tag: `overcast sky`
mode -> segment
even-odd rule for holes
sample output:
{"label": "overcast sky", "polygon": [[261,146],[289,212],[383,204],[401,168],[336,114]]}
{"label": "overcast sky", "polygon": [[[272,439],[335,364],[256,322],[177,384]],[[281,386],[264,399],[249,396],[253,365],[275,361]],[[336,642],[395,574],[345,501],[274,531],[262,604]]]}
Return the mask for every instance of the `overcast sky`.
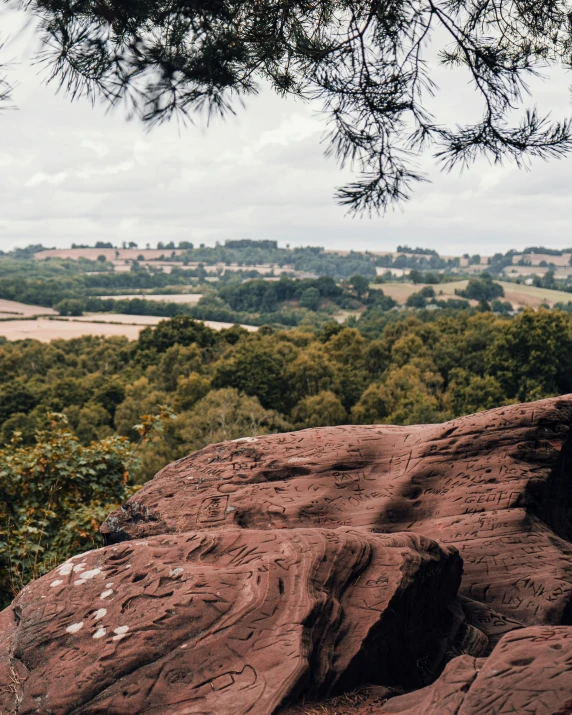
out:
{"label": "overcast sky", "polygon": [[[572,246],[572,159],[535,163],[529,173],[517,170],[514,166],[492,167],[483,161],[468,171],[444,175],[424,160],[433,183],[417,186],[413,199],[399,209],[377,218],[351,218],[334,202],[333,192],[352,175],[340,171],[333,159],[325,159],[320,141],[324,125],[314,106],[295,101],[284,101],[268,91],[247,100],[246,107],[224,121],[185,127],[170,124],[148,132],[138,122],[126,120],[122,110],[106,113],[105,107],[56,95],[53,87],[45,85],[40,70],[29,61],[35,47],[31,33],[16,36],[22,17],[14,13],[1,15],[1,34],[10,38],[0,57],[18,60],[9,77],[18,84],[13,98],[19,110],[0,113],[0,249],[39,243],[50,247],[101,240],[146,242],[190,240],[198,244],[238,238],[269,238],[293,245],[319,245],[331,248],[393,250],[400,242],[434,248],[443,253],[481,252],[485,254],[539,244],[562,248]],[[476,96],[462,78],[449,79],[441,70],[439,77],[448,89],[435,101],[442,117],[454,121],[464,119]],[[551,110],[557,118],[572,112],[568,87],[570,78],[561,74],[540,86],[535,96],[541,108]]]}

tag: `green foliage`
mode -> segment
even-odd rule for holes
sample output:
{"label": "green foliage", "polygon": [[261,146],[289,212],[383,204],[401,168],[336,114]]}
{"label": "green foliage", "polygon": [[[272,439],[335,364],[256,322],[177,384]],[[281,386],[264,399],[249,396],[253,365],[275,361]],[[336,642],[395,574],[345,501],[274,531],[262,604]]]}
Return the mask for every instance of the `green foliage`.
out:
{"label": "green foliage", "polygon": [[[546,272],[543,277],[536,275],[533,278],[533,285],[537,287],[556,290],[560,288],[560,287],[555,279],[555,275],[554,270],[551,269]],[[547,262],[542,261],[540,265]]]}
{"label": "green foliage", "polygon": [[82,316],[86,305],[82,300],[71,298],[67,298],[57,303],[54,307],[61,316]]}
{"label": "green foliage", "polygon": [[484,273],[478,278],[471,278],[467,286],[464,290],[456,290],[456,294],[464,298],[482,301],[490,301],[504,296],[504,290],[502,286],[497,283],[493,282],[491,277],[488,273]]}
{"label": "green foliage", "polygon": [[419,294],[425,298],[434,298],[436,294],[434,288],[431,286],[424,286],[419,292]]}
{"label": "green foliage", "polygon": [[508,323],[498,335],[485,354],[485,361],[487,372],[498,380],[508,398],[523,401],[572,392],[572,325],[569,317],[564,312],[541,309],[536,312],[528,309]]}
{"label": "green foliage", "polygon": [[442,309],[462,310],[470,308],[470,304],[467,300],[461,299],[450,299],[444,300],[434,299],[430,302],[438,307]]}
{"label": "green foliage", "polygon": [[214,345],[217,339],[217,333],[201,323],[197,322],[186,316],[180,316],[167,321],[161,321],[155,328],[147,328],[141,331],[137,347],[139,352],[151,351],[161,354],[176,344],[184,346],[195,344],[202,348]]}
{"label": "green foliage", "polygon": [[407,307],[418,308],[426,308],[427,303],[426,297],[420,292],[416,292],[407,297],[406,304]]}
{"label": "green foliage", "polygon": [[290,426],[276,411],[264,409],[256,398],[247,396],[232,388],[211,391],[195,405],[194,409],[183,422],[183,437],[186,442],[186,450],[190,452],[216,442],[255,436],[272,432],[288,431]]}
{"label": "green foliage", "polygon": [[370,384],[352,410],[352,422],[359,423],[411,424],[443,421],[445,414],[441,411],[438,394],[443,379],[427,365],[420,361],[415,363],[393,368],[388,373],[383,384]]}
{"label": "green foliage", "polygon": [[289,424],[277,411],[264,409],[257,398],[243,394],[232,388],[210,390],[189,409],[180,412],[177,416],[165,423],[163,431],[159,437],[147,441],[139,450],[141,465],[137,473],[136,481],[141,482],[148,480],[167,463],[213,443],[231,439],[237,439],[275,432],[287,431],[291,428]]}
{"label": "green foliage", "polygon": [[507,314],[513,311],[513,307],[511,303],[507,301],[501,301],[498,299],[494,299],[491,304],[491,308],[493,312],[501,314]]}
{"label": "green foliage", "polygon": [[26,413],[32,410],[36,405],[38,401],[37,395],[25,384],[24,380],[18,380],[3,385],[0,389],[0,422],[4,422],[12,415],[16,413]]}
{"label": "green foliage", "polygon": [[323,391],[313,396],[306,397],[299,401],[292,413],[292,418],[297,429],[343,424],[347,421],[348,415],[339,398],[332,391]]}
{"label": "green foliage", "polygon": [[407,298],[406,302],[406,306],[409,307],[421,309],[427,307],[428,299],[435,298],[435,289],[431,286],[425,286],[420,290],[412,294]]}
{"label": "green foliage", "polygon": [[285,411],[289,408],[290,397],[284,389],[284,373],[287,362],[293,357],[294,351],[287,343],[277,345],[271,336],[253,335],[231,347],[214,367],[213,388],[232,387],[248,395],[256,396],[264,407]]}
{"label": "green foliage", "polygon": [[358,274],[351,276],[348,282],[353,289],[357,297],[360,298],[364,297],[369,291],[369,281],[362,275]]}
{"label": "green foliage", "polygon": [[451,370],[449,386],[444,397],[444,403],[454,414],[473,413],[494,408],[510,402],[507,398],[499,382],[493,377],[489,375],[484,376],[472,375],[469,371],[459,368]]}
{"label": "green foliage", "polygon": [[[447,272],[441,273],[429,271],[427,272],[423,272],[417,269],[412,269],[408,275],[408,280],[416,284],[427,284],[434,285],[451,280],[451,274]],[[450,268],[454,266],[446,266]]]}
{"label": "green foliage", "polygon": [[132,447],[124,438],[115,436],[84,446],[70,428],[62,415],[52,415],[52,422],[49,429],[39,432],[35,444],[30,447],[22,445],[17,432],[13,437],[11,443],[0,450],[0,597],[3,606],[29,580],[46,571],[72,554],[102,545],[97,528],[107,513],[127,498],[132,491],[130,487],[129,464]]}
{"label": "green foliage", "polygon": [[304,291],[300,297],[299,303],[300,307],[310,310],[314,311],[318,310],[320,303],[320,295],[318,290],[314,287],[310,287]]}

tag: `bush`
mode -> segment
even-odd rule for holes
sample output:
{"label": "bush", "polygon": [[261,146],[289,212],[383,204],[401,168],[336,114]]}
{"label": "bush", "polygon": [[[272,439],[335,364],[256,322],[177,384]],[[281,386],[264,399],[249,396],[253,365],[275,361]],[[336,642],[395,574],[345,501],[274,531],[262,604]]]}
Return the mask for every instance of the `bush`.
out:
{"label": "bush", "polygon": [[320,302],[320,294],[318,290],[314,287],[310,287],[304,291],[300,297],[299,303],[300,307],[306,308],[306,309],[314,311],[318,310]]}
{"label": "bush", "polygon": [[62,415],[53,414],[50,429],[38,433],[36,443],[31,446],[23,446],[18,432],[14,433],[11,443],[0,451],[0,607],[6,606],[13,596],[30,580],[53,568],[57,564],[73,554],[103,545],[98,529],[105,516],[134,492],[130,485],[129,464],[132,446],[125,438],[114,436],[83,447]]}
{"label": "bush", "polygon": [[494,282],[489,274],[484,273],[478,278],[471,278],[465,290],[456,290],[456,294],[464,298],[476,300],[480,302],[485,301],[490,301],[496,298],[504,297],[504,290],[502,286]]}
{"label": "bush", "polygon": [[83,301],[79,299],[71,299],[65,299],[56,304],[55,308],[61,316],[82,316],[85,308],[85,305]]}
{"label": "bush", "polygon": [[513,307],[511,303],[507,301],[501,301],[498,299],[494,299],[491,304],[491,308],[493,312],[501,314],[507,314],[513,312]]}
{"label": "bush", "polygon": [[426,299],[420,291],[409,296],[406,301],[406,306],[420,309],[426,307],[427,303]]}
{"label": "bush", "polygon": [[425,298],[434,298],[436,294],[434,288],[430,286],[424,286],[418,293]]}

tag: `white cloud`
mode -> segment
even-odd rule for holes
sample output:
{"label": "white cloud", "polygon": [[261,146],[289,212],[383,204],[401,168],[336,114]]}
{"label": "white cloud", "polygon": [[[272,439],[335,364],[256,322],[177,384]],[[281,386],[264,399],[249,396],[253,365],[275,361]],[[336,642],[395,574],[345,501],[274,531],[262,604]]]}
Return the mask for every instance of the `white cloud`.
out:
{"label": "white cloud", "polygon": [[25,183],[25,187],[31,188],[39,185],[48,184],[54,186],[56,186],[63,183],[68,176],[67,172],[59,172],[55,174],[49,174],[42,172],[37,172]]}
{"label": "white cloud", "polygon": [[[434,182],[417,186],[412,201],[383,217],[354,219],[333,201],[334,190],[353,176],[323,156],[323,119],[317,115],[315,106],[298,101],[284,101],[267,90],[249,99],[235,117],[213,121],[208,128],[202,120],[185,127],[172,124],[148,131],[135,121],[128,122],[120,110],[107,112],[103,106],[81,101],[74,103],[43,84],[31,62],[35,38],[29,30],[18,37],[19,15],[3,12],[2,32],[11,32],[13,39],[4,50],[5,58],[19,57],[22,62],[11,71],[18,84],[14,97],[19,111],[0,113],[0,249],[39,241],[47,245],[68,245],[71,241],[132,240],[142,244],[168,240],[214,241],[240,237],[273,238],[285,243],[382,250],[404,243],[434,247],[445,253],[478,250],[483,253],[541,243],[563,248],[572,244],[568,235],[572,217],[572,159],[534,164],[529,173],[480,161],[469,171],[440,174],[427,156],[419,162]],[[433,103],[445,120],[460,121],[476,116],[479,107],[472,87],[439,69],[438,78],[445,91]],[[561,116],[569,112],[568,77],[561,72],[538,90],[539,104]]]}
{"label": "white cloud", "polygon": [[84,139],[81,143],[81,146],[91,150],[100,157],[106,157],[110,152],[109,146],[105,144],[93,141],[88,139]]}

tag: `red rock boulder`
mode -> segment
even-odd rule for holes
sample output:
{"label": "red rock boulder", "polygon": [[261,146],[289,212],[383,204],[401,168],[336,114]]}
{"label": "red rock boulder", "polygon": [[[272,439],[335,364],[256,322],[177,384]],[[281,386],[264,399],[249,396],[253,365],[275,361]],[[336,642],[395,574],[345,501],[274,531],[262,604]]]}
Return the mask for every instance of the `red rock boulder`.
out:
{"label": "red rock boulder", "polygon": [[410,689],[429,683],[452,653],[482,654],[487,638],[464,623],[462,611],[455,600],[463,566],[456,550],[414,534],[375,534],[352,528],[328,529],[248,530],[234,528],[160,536],[121,543],[74,557],[46,576],[28,585],[0,618],[0,712],[21,715],[185,715],[271,715],[280,704],[303,699],[312,700],[368,682]]}
{"label": "red rock boulder", "polygon": [[502,639],[489,658],[483,659],[462,656],[451,661],[440,678],[432,685],[424,689],[392,699],[376,711],[381,715],[502,715],[510,713],[526,715],[570,715],[572,711],[572,627],[532,627],[508,634]]}
{"label": "red rock boulder", "polygon": [[235,527],[255,529],[330,528],[353,526],[384,533],[412,531],[458,547],[465,564],[461,595],[481,604],[480,616],[497,635],[523,625],[572,623],[572,548],[567,539],[572,538],[572,443],[567,439],[572,417],[571,395],[528,404],[515,405],[457,419],[444,424],[400,427],[382,426],[349,426],[315,429],[215,444],[168,466],[106,521],[102,530],[109,543],[156,534]]}
{"label": "red rock boulder", "polygon": [[279,710],[277,715],[351,715],[506,715],[570,715],[572,711],[572,627],[533,627],[505,636],[488,659],[462,656],[451,661],[439,679],[429,687],[396,697],[392,692],[379,686],[367,687],[321,702],[318,707],[312,703],[289,706]]}

